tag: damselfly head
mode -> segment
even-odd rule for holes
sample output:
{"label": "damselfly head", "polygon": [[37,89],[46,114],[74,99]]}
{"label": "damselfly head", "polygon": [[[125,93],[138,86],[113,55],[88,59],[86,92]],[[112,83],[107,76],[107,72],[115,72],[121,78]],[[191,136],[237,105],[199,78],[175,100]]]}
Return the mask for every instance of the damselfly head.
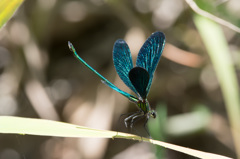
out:
{"label": "damselfly head", "polygon": [[152,118],[156,118],[156,113],[153,109],[150,113],[150,115]]}

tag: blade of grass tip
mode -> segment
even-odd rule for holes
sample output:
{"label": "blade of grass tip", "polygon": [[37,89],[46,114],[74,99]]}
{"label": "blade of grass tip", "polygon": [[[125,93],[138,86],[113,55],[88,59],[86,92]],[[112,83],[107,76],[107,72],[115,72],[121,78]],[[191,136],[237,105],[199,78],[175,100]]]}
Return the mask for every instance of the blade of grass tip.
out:
{"label": "blade of grass tip", "polygon": [[211,153],[204,152],[197,150],[192,149],[180,146],[167,143],[163,142],[150,139],[150,141],[151,143],[159,145],[164,147],[170,149],[180,152],[196,157],[203,159],[231,159],[231,158],[215,154]]}
{"label": "blade of grass tip", "polygon": [[0,0],[0,27],[1,29],[3,25],[11,18],[14,13],[22,3],[24,1],[22,0]]}
{"label": "blade of grass tip", "polygon": [[231,127],[232,134],[235,146],[236,152],[239,159],[240,157],[240,112],[239,87],[237,81],[237,77],[234,68],[233,62],[230,56],[230,54],[226,39],[225,38],[223,32],[218,24],[204,17],[195,14],[194,21],[196,26],[198,30],[206,47],[214,68],[216,72],[217,77],[219,81],[226,107],[227,112]]}

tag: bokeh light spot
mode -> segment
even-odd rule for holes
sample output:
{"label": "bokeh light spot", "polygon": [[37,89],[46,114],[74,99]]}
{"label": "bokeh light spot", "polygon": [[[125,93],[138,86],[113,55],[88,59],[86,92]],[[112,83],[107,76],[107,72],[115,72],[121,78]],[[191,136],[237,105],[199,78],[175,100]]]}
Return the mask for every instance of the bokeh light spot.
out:
{"label": "bokeh light spot", "polygon": [[62,10],[62,15],[65,20],[72,22],[77,22],[82,20],[86,17],[87,13],[87,11],[86,7],[83,3],[75,1],[71,1],[73,2],[69,2],[65,5],[64,6]]}

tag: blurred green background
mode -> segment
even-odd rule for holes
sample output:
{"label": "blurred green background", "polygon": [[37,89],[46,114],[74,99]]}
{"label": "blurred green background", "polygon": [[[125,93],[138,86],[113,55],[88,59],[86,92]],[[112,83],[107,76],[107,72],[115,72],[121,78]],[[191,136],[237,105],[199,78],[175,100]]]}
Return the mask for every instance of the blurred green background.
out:
{"label": "blurred green background", "polygon": [[[68,49],[67,42],[71,41],[79,54],[85,61],[105,77],[125,91],[130,92],[117,75],[112,60],[112,50],[114,42],[120,38],[126,40],[132,53],[134,63],[139,50],[143,43],[152,32],[161,31],[165,33],[167,43],[156,71],[148,98],[151,105],[158,113],[158,118],[149,120],[149,128],[153,138],[191,148],[236,158],[236,153],[223,97],[215,72],[199,33],[193,21],[194,13],[185,1],[173,0],[82,0],[75,1],[64,0],[25,0],[13,17],[0,31],[0,115],[16,116],[57,120],[95,128],[129,132],[124,126],[120,114],[137,111],[136,107],[121,95],[102,84],[99,78],[83,66]],[[0,134],[0,159],[17,159],[21,158],[28,159],[50,159],[55,158],[60,159],[101,158],[139,158],[166,158],[170,159],[193,158],[178,152],[161,148],[157,148],[145,143],[116,139],[112,140],[104,139],[83,139],[11,135]],[[199,6],[207,11],[240,27],[240,8],[238,0],[223,1],[219,0],[209,1],[198,1]],[[228,44],[237,76],[239,76],[240,48],[240,39],[239,34],[223,26],[222,28]],[[131,132],[139,135],[146,136],[146,132],[143,127],[143,123],[139,122]]]}

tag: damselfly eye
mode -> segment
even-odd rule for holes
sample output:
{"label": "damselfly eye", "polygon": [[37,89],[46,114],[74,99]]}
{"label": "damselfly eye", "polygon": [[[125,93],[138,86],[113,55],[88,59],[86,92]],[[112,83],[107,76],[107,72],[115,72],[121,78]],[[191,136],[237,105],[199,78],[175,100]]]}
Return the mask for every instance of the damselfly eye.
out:
{"label": "damselfly eye", "polygon": [[151,117],[154,118],[156,118],[156,114],[155,111],[152,111],[151,113]]}

